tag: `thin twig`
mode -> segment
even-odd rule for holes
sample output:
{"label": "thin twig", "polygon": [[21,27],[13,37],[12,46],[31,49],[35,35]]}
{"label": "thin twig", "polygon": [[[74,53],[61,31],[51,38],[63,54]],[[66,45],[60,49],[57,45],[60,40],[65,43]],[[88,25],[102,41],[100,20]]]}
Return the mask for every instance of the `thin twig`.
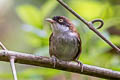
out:
{"label": "thin twig", "polygon": [[0,46],[3,50],[7,50],[7,49],[0,41]]}
{"label": "thin twig", "polygon": [[[88,75],[102,78],[111,79],[120,80],[120,72],[111,70],[109,69],[102,68],[94,66],[90,66],[90,65],[83,64],[83,68],[84,70],[85,71],[81,72],[81,68],[80,67],[77,63],[73,62],[57,61],[56,64],[55,69],[66,71],[72,72],[80,74],[84,74]],[[15,56],[16,61],[15,62],[17,63],[31,65],[44,67],[49,68],[54,68],[54,64],[52,64],[52,59],[47,57],[39,56],[35,56],[27,53],[23,53],[11,51],[7,51],[7,55],[6,53],[4,57],[5,50],[0,50],[0,61],[4,61],[9,62],[9,57],[14,56]]]}
{"label": "thin twig", "polygon": [[15,56],[10,56],[10,62],[11,66],[14,79],[15,80],[17,80],[17,75],[15,67]]}
{"label": "thin twig", "polygon": [[101,23],[98,28],[97,26],[97,29],[103,28],[102,27],[104,24],[103,20],[100,19],[96,19],[90,22],[93,24],[97,22],[100,22]]}
{"label": "thin twig", "polygon": [[98,22],[102,23],[101,24],[98,28],[98,29],[102,27],[103,25],[103,21],[99,19],[95,20],[94,20],[90,22],[87,21],[78,14],[71,8],[65,3],[61,0],[57,0],[60,4],[70,12],[80,20],[87,25],[87,27],[93,31],[94,32],[107,43],[114,49],[119,53],[120,53],[120,49],[116,46],[110,41],[103,36],[95,27],[94,29],[93,23]]}
{"label": "thin twig", "polygon": [[[14,63],[15,59],[15,56],[10,56],[9,60],[10,60],[11,67],[14,79],[15,80],[17,80],[17,76],[15,66],[15,61]],[[7,48],[0,42],[0,46],[4,51],[4,55],[2,56],[5,56],[8,52]]]}

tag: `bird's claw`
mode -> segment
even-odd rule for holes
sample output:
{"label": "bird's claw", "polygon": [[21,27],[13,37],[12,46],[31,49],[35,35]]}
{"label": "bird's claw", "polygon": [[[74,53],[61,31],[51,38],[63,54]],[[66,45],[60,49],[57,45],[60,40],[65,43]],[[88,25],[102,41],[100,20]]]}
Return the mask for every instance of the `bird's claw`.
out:
{"label": "bird's claw", "polygon": [[52,56],[52,61],[54,69],[55,67],[57,62],[57,58],[54,56]]}
{"label": "bird's claw", "polygon": [[82,73],[83,71],[83,65],[80,61],[76,60],[75,62],[77,62],[80,67]]}

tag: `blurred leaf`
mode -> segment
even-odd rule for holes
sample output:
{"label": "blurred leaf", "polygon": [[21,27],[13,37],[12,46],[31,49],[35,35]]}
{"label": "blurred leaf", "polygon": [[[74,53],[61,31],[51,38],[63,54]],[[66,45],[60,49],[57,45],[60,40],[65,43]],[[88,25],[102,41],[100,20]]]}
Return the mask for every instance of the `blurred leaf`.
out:
{"label": "blurred leaf", "polygon": [[[22,80],[23,79],[27,80],[25,79],[30,80],[34,80],[38,79],[41,80],[45,80],[44,77],[46,77],[46,79],[50,79],[49,78],[57,75],[61,73],[63,71],[53,69],[45,68],[32,68],[34,69],[30,68],[28,69],[27,69],[23,71],[18,73],[18,78]],[[8,79],[12,78],[12,74],[4,73],[0,73],[0,78]]]}
{"label": "blurred leaf", "polygon": [[103,7],[103,12],[101,13],[102,19],[107,19],[112,18],[114,14],[113,8],[108,2],[104,8]]}
{"label": "blurred leaf", "polygon": [[58,3],[54,0],[48,0],[40,9],[40,14],[41,16],[40,17],[42,21],[43,21],[46,16],[50,15],[50,14],[54,9],[57,5]]}
{"label": "blurred leaf", "polygon": [[[103,8],[105,8],[106,4],[107,3],[101,3],[97,1],[88,0],[90,1],[86,0],[75,0],[77,1],[71,0],[70,5],[76,12],[86,19],[89,20],[100,17],[101,11],[102,13]],[[101,7],[101,5],[102,5],[102,6]]]}
{"label": "blurred leaf", "polygon": [[34,6],[30,5],[25,5],[19,6],[16,10],[21,19],[26,23],[39,28],[42,29],[43,28],[43,24],[44,18],[52,12],[52,11],[57,5],[56,1],[52,0],[54,1],[47,0],[49,1],[45,1],[47,2],[40,8],[40,10]]}
{"label": "blurred leaf", "polygon": [[46,31],[45,30],[41,30],[33,26],[29,25],[26,25],[26,24],[22,26],[23,30],[27,32],[31,32],[38,36],[42,38],[44,38],[48,37],[48,35]]}
{"label": "blurred leaf", "polygon": [[112,18],[105,20],[105,22],[103,23],[105,23],[102,29],[104,30],[110,28],[110,27],[114,26],[118,28],[120,28],[118,25],[120,24],[120,17],[112,17]]}
{"label": "blurred leaf", "polygon": [[120,45],[120,36],[113,35],[112,37],[111,35],[111,40],[114,44],[119,45]]}
{"label": "blurred leaf", "polygon": [[53,69],[45,68],[36,68],[38,69],[35,68],[33,69],[28,69],[18,75],[22,76],[21,77],[27,78],[33,75],[40,76],[41,74],[41,78],[43,76],[44,77],[45,75],[47,79],[48,78],[54,76],[59,73],[61,72],[61,71]]}
{"label": "blurred leaf", "polygon": [[34,26],[41,27],[40,23],[41,24],[42,24],[41,21],[38,9],[34,6],[30,5],[23,5],[21,6],[20,6],[17,8],[17,12],[22,20],[26,23],[31,25]]}
{"label": "blurred leaf", "polygon": [[48,52],[49,54],[49,47],[47,45],[46,47],[38,48],[40,49],[36,50],[35,55],[40,56],[49,56]]}

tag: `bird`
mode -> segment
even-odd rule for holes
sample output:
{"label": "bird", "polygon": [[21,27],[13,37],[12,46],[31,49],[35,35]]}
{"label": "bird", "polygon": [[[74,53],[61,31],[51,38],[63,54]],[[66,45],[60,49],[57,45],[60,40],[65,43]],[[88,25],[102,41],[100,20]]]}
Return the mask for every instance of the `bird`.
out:
{"label": "bird", "polygon": [[80,35],[77,31],[74,25],[67,17],[63,16],[55,16],[52,18],[47,18],[46,21],[47,21],[52,24],[51,25],[52,32],[49,39],[49,51],[50,57],[51,57],[54,64],[54,66],[55,68],[56,60],[69,61],[74,61],[78,63],[81,67],[82,70],[83,68],[83,64],[79,61],[78,60],[79,57],[81,53],[82,49],[82,42],[80,36]]}

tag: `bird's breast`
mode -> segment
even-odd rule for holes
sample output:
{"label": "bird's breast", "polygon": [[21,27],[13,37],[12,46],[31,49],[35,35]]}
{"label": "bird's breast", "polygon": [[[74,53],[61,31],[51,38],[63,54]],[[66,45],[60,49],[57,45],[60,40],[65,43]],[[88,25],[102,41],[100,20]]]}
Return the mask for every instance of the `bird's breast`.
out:
{"label": "bird's breast", "polygon": [[53,46],[53,51],[52,51],[58,59],[65,60],[70,61],[68,60],[73,60],[73,59],[76,55],[78,51],[78,43],[77,38],[75,34],[71,32],[67,32],[69,33],[65,33],[54,35],[53,39],[51,43],[53,45],[52,48]]}

